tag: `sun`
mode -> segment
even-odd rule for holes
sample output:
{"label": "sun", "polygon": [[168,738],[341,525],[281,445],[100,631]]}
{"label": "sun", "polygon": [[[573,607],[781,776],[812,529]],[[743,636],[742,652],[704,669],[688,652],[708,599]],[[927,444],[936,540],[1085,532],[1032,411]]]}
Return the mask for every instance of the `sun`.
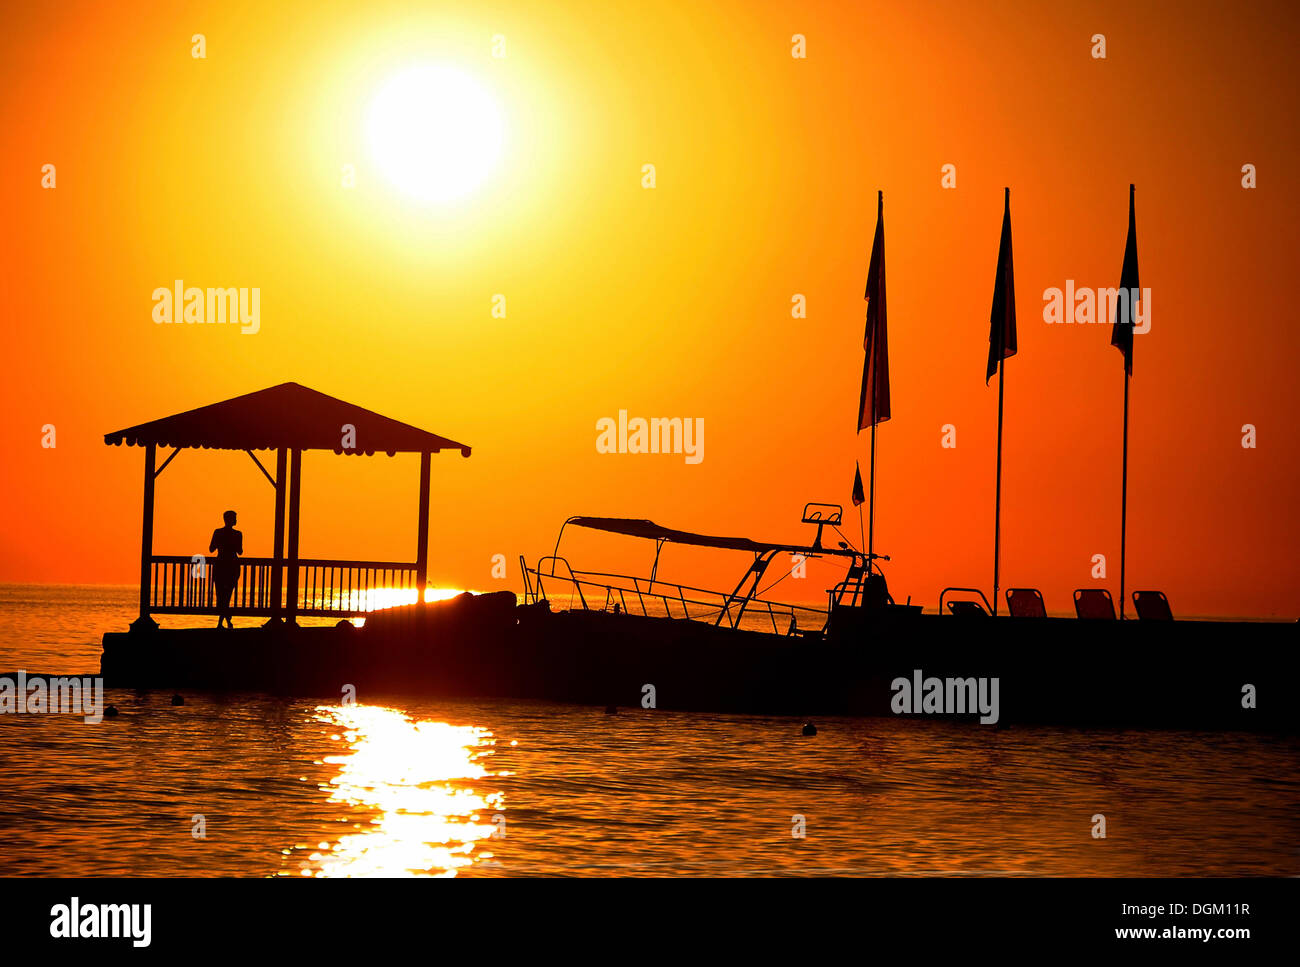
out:
{"label": "sun", "polygon": [[448,202],[470,194],[489,177],[499,162],[505,135],[500,109],[491,95],[471,77],[449,66],[424,64],[407,69],[389,79],[372,99],[366,118],[366,137],[374,162],[399,190],[423,202]]}

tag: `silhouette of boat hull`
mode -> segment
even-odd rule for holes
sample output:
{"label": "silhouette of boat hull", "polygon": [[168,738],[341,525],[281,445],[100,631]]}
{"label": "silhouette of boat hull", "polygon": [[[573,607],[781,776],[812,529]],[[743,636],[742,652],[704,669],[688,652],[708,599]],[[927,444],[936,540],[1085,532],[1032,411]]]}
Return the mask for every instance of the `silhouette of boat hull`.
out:
{"label": "silhouette of boat hull", "polygon": [[[338,697],[351,685],[359,701],[385,694],[556,701],[594,705],[782,715],[896,716],[897,679],[997,679],[997,723],[1298,732],[1300,721],[1291,692],[1297,680],[1296,624],[1260,622],[1093,622],[1059,618],[966,619],[899,609],[839,616],[829,635],[783,635],[681,619],[582,609],[552,612],[546,602],[520,606],[507,591],[376,612],[363,627],[235,631],[162,631],[105,635],[103,669],[108,686],[218,689]],[[905,713],[908,718],[979,720],[979,710]]]}

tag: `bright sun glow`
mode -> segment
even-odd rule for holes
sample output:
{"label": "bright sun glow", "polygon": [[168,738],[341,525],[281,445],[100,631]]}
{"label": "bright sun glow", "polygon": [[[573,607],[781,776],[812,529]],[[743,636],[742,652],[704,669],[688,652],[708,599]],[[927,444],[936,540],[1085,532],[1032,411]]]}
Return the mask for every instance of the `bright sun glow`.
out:
{"label": "bright sun glow", "polygon": [[377,93],[369,108],[366,124],[367,141],[375,163],[400,190],[421,201],[444,202],[464,196],[478,187],[492,172],[499,160],[505,132],[498,105],[487,91],[468,75],[444,65],[421,65],[406,70],[390,79]]}

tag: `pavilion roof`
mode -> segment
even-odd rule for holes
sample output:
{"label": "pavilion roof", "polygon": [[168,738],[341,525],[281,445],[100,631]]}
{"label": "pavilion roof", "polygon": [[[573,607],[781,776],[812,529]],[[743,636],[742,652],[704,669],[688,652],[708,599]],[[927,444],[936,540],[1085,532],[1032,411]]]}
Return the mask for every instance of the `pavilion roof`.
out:
{"label": "pavilion roof", "polygon": [[[288,382],[237,397],[105,434],[106,445],[145,445],[151,443],[164,447],[244,450],[311,449],[371,455],[377,452],[437,452],[444,449],[457,449],[468,458],[471,447],[292,382]],[[355,426],[355,449],[343,450],[343,425]]]}

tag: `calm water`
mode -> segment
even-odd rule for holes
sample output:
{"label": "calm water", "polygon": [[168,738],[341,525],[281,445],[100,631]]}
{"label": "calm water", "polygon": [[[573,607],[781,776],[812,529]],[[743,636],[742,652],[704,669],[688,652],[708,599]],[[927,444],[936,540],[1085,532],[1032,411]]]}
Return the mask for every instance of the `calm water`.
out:
{"label": "calm water", "polygon": [[[1185,875],[1300,874],[1300,742],[1252,735],[985,728],[928,721],[819,719],[817,737],[802,738],[798,720],[631,710],[607,717],[601,709],[547,704],[423,701],[366,695],[358,705],[186,692],[185,706],[171,706],[171,694],[109,690],[105,696],[121,713],[94,726],[73,715],[0,715],[0,874],[15,875],[748,875]],[[0,587],[0,672],[94,673],[102,631],[123,629],[132,617],[133,589]],[[1092,816],[1106,815],[1107,839],[1092,839]],[[806,836],[793,837],[800,816]]]}

